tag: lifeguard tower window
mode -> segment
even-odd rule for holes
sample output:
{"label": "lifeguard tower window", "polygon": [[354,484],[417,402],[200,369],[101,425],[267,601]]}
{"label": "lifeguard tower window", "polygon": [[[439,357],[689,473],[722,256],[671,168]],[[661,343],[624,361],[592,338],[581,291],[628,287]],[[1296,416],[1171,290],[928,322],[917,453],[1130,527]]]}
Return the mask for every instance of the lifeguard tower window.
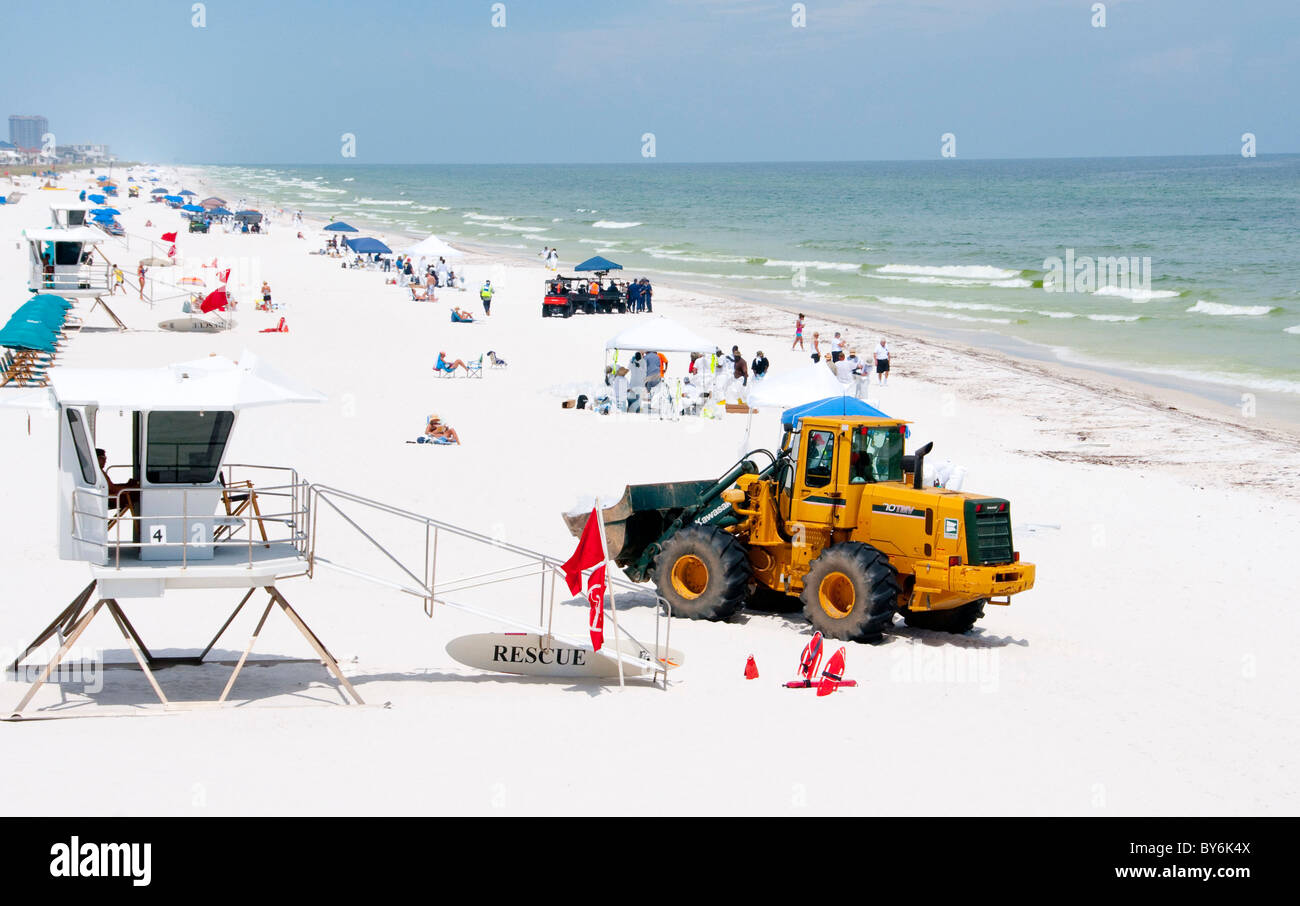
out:
{"label": "lifeguard tower window", "polygon": [[81,264],[82,243],[66,242],[51,243],[54,249],[53,256],[53,264],[57,266],[75,266]]}
{"label": "lifeguard tower window", "polygon": [[67,409],[67,415],[70,426],[70,430],[83,478],[87,484],[93,486],[97,484],[96,459],[92,454],[84,422],[79,412],[74,409]]}
{"label": "lifeguard tower window", "polygon": [[148,413],[146,464],[146,478],[149,484],[206,484],[215,479],[234,419],[233,412],[164,411]]}

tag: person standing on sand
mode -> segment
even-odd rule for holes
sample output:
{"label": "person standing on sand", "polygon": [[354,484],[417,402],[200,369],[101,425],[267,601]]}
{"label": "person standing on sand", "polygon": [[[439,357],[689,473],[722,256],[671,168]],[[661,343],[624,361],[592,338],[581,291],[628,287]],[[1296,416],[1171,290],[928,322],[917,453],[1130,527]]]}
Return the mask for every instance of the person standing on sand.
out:
{"label": "person standing on sand", "polygon": [[831,359],[832,363],[839,363],[844,357],[845,341],[840,331],[834,332],[834,340],[831,355]]}
{"label": "person standing on sand", "polygon": [[887,385],[890,366],[890,353],[887,347],[885,338],[881,338],[878,347],[875,349],[874,354],[878,384],[882,385]]}
{"label": "person standing on sand", "polygon": [[118,265],[114,264],[112,272],[114,283],[111,295],[115,295],[120,288],[125,296],[124,280],[124,274]]}
{"label": "person standing on sand", "polygon": [[146,269],[143,263],[139,263],[137,272],[140,288],[140,300],[144,301],[145,280],[146,276]]}
{"label": "person standing on sand", "polygon": [[805,315],[799,312],[796,322],[794,340],[791,347],[792,352],[795,348],[804,349],[803,333],[805,321]]}
{"label": "person standing on sand", "polygon": [[810,357],[814,363],[819,363],[821,360],[819,332],[814,331],[812,337],[812,342],[813,350]]}
{"label": "person standing on sand", "polygon": [[494,291],[491,285],[490,280],[486,280],[480,290],[480,295],[485,315],[490,316],[490,310],[493,297]]}
{"label": "person standing on sand", "polygon": [[643,277],[641,280],[643,287],[641,298],[644,303],[645,309],[647,313],[652,313],[652,295],[653,291],[649,279]]}

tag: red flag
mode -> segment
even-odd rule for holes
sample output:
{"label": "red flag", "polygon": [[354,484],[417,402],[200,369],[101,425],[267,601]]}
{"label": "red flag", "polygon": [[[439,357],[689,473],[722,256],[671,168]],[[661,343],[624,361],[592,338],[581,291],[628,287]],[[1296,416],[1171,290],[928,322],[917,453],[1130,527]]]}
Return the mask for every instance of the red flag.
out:
{"label": "red flag", "polygon": [[594,507],[586,523],[574,554],[562,565],[566,580],[572,594],[576,596],[582,593],[581,571],[603,562],[605,558],[603,542],[600,536],[600,520],[597,512]]}
{"label": "red flag", "polygon": [[589,577],[587,596],[590,603],[589,626],[589,631],[594,651],[599,651],[603,645],[604,603],[606,576],[606,566],[603,562],[599,567],[592,572]]}
{"label": "red flag", "polygon": [[162,241],[173,243],[177,241],[177,232],[170,232],[168,233],[164,233],[161,237]]}
{"label": "red flag", "polygon": [[218,278],[223,284],[228,282],[230,275],[231,271],[230,267],[225,270],[218,273]]}

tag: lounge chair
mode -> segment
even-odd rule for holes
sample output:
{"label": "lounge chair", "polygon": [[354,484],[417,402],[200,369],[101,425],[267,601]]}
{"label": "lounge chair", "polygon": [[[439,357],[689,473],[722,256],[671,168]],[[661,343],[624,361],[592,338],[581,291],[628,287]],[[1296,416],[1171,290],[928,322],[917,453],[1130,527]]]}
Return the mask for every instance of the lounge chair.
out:
{"label": "lounge chair", "polygon": [[268,538],[253,483],[248,480],[230,483],[226,482],[224,476],[218,473],[223,487],[222,500],[226,513],[225,520],[213,531],[213,541],[219,541],[224,537],[233,539],[234,534],[248,522],[252,521],[246,517],[241,518],[245,512],[251,510],[253,515],[251,519],[256,521],[263,544],[269,547]]}
{"label": "lounge chair", "polygon": [[458,312],[452,309],[451,314],[451,323],[473,323],[473,316],[462,318]]}

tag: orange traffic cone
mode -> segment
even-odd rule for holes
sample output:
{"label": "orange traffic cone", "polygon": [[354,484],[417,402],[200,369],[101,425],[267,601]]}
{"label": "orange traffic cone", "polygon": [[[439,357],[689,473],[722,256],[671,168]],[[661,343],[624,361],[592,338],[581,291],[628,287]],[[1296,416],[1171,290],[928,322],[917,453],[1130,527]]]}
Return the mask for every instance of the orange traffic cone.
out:
{"label": "orange traffic cone", "polygon": [[759,674],[754,656],[751,654],[748,658],[745,668],[744,674],[745,678],[750,680],[758,678]]}

